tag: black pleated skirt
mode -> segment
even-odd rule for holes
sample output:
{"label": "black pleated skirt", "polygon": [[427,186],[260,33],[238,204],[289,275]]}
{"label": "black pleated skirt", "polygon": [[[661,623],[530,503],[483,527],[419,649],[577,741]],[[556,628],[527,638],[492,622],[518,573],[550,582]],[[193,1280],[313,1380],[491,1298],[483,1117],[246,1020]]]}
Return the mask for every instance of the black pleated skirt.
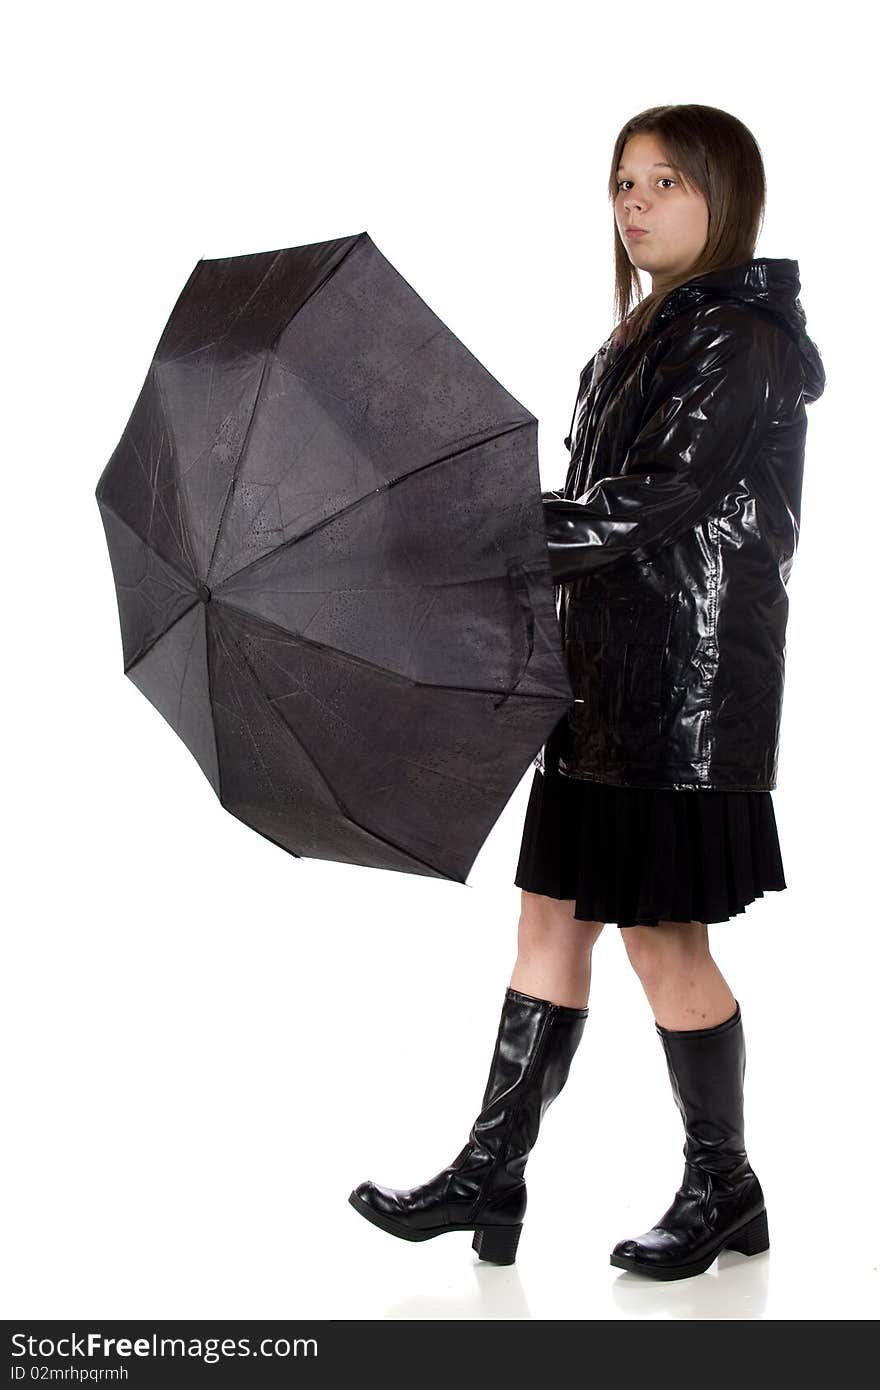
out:
{"label": "black pleated skirt", "polygon": [[516,885],[534,893],[575,902],[575,918],[620,926],[657,925],[662,920],[709,923],[729,920],[757,898],[786,887],[771,792],[626,788],[564,776],[556,771],[535,769],[515,880]]}

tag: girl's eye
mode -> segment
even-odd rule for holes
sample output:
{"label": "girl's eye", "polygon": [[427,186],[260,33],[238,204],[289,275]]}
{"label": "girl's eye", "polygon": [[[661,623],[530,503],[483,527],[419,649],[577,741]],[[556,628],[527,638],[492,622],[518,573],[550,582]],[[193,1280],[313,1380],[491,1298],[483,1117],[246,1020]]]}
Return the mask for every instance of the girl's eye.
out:
{"label": "girl's eye", "polygon": [[[657,181],[662,182],[675,183],[675,180],[667,176],[663,176]],[[617,187],[619,192],[623,185],[632,181],[626,180],[618,181]]]}

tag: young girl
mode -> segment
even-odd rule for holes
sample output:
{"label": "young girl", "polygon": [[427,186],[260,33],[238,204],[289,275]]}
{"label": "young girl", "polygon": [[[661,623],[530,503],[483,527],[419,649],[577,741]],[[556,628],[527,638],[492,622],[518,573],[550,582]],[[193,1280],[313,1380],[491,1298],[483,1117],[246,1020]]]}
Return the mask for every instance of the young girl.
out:
{"label": "young girl", "polygon": [[[740,121],[717,108],[689,105],[652,108],[627,123],[615,141],[609,192],[614,205],[617,329],[582,371],[570,437],[571,461],[564,489],[544,494],[545,522],[564,650],[575,699],[536,762],[515,882],[522,890],[517,959],[506,993],[482,1109],[458,1157],[426,1184],[402,1191],[362,1182],[348,1199],[363,1216],[391,1234],[415,1241],[467,1229],[481,1259],[513,1262],[526,1208],[525,1168],[543,1113],[564,1085],[587,1019],[593,945],[606,923],[616,924],[653,1012],[685,1133],[683,1181],[654,1228],[614,1246],[611,1264],[661,1280],[703,1273],[724,1248],[752,1255],[770,1245],[763,1192],[746,1154],[743,1129],[744,1038],[740,1006],[710,953],[707,924],[731,919],[759,896],[786,888],[771,795],[776,782],[788,604],[786,587],[797,543],[806,430],[805,405],[823,394],[822,357],[806,333],[796,260],[753,258],[766,196],[759,146]],[[651,277],[652,291],[631,310],[641,271]]]}

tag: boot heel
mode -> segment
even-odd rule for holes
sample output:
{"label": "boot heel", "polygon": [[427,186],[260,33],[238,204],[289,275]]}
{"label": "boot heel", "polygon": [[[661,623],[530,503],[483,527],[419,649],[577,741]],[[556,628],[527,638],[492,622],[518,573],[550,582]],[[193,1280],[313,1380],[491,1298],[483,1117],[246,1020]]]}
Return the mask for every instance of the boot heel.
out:
{"label": "boot heel", "polygon": [[763,1252],[769,1248],[769,1240],[767,1214],[766,1209],[748,1223],[725,1243],[725,1248],[750,1256]]}
{"label": "boot heel", "polygon": [[476,1230],[472,1243],[473,1248],[482,1260],[504,1265],[514,1263],[522,1226],[522,1222],[518,1225],[502,1227],[483,1227]]}

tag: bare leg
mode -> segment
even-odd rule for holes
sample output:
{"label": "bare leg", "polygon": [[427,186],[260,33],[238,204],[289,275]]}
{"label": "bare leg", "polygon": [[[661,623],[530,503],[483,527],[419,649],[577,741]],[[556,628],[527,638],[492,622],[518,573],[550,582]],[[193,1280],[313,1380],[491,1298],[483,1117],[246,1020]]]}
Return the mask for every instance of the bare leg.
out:
{"label": "bare leg", "polygon": [[518,953],[509,986],[523,993],[569,1007],[580,1008],[587,1006],[590,990],[592,949],[603,928],[603,923],[577,920],[574,916],[574,901],[556,899],[521,890],[521,911],[518,928]]}
{"label": "bare leg", "polygon": [[699,922],[682,923],[666,921],[655,927],[645,925],[620,929],[630,962],[637,974],[653,1011],[655,1021],[667,1029],[682,1030],[713,1027],[730,1018],[736,1009],[736,999],[710,953],[707,924]]}

